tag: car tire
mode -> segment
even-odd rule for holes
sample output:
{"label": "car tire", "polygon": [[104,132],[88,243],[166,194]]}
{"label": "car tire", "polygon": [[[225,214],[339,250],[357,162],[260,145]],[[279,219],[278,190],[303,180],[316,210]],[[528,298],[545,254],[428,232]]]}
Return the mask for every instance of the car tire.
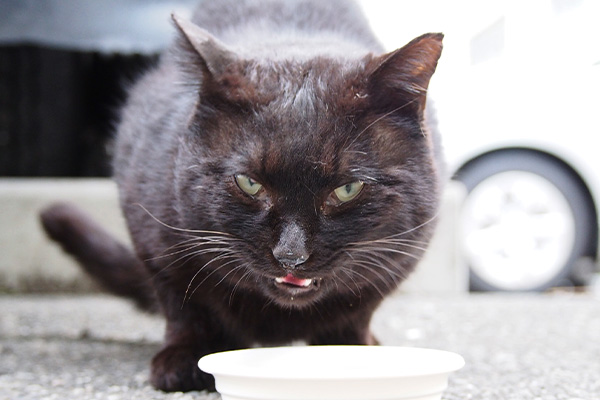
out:
{"label": "car tire", "polygon": [[596,214],[587,189],[577,175],[563,163],[546,154],[535,151],[516,149],[489,153],[474,160],[459,170],[455,178],[465,184],[468,194],[461,213],[461,241],[470,272],[470,288],[474,291],[542,291],[554,286],[568,284],[575,265],[581,258],[593,253],[597,229]]}

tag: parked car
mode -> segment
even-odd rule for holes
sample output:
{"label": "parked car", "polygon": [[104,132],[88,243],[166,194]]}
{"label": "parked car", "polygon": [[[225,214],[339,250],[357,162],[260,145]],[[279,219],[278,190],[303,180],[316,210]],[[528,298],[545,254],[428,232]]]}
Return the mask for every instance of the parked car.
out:
{"label": "parked car", "polygon": [[569,79],[569,87],[558,79],[546,77],[548,86],[541,88],[529,82],[525,94],[514,91],[516,85],[503,82],[493,91],[495,100],[484,101],[486,93],[471,92],[474,100],[468,109],[473,116],[471,121],[455,126],[446,139],[446,153],[456,179],[464,183],[468,193],[462,212],[462,240],[464,254],[470,267],[470,288],[477,290],[543,290],[555,285],[584,284],[598,256],[598,206],[600,199],[600,159],[597,146],[600,124],[596,110],[600,109],[600,66],[591,66],[586,70],[578,71],[575,78],[569,74],[564,79]]}
{"label": "parked car", "polygon": [[[446,154],[454,178],[464,183],[468,192],[461,216],[463,251],[470,268],[470,285],[473,290],[540,291],[556,285],[583,285],[597,266],[599,235],[598,212],[600,201],[600,156],[598,152],[600,129],[600,53],[597,49],[599,36],[586,33],[589,8],[569,9],[565,16],[556,10],[540,8],[545,4],[550,8],[553,2],[537,2],[538,11],[531,15],[552,20],[538,23],[551,30],[541,35],[521,13],[527,11],[513,7],[469,42],[472,65],[440,91],[439,118],[445,142]],[[478,45],[488,51],[483,60],[477,60]],[[488,54],[496,45],[498,54]],[[544,38],[551,43],[539,42]]]}
{"label": "parked car", "polygon": [[[444,52],[430,87],[430,97],[434,99],[450,175],[465,184],[468,193],[461,214],[462,250],[470,270],[471,290],[540,291],[558,285],[584,284],[597,267],[599,242],[600,166],[600,26],[596,21],[600,11],[600,3],[593,0],[570,1],[538,0],[530,2],[508,1],[479,2],[466,0],[451,3],[433,0],[388,2],[362,2],[384,42],[391,48],[402,44],[397,35],[413,36],[421,32],[435,30],[445,32]],[[399,18],[400,22],[394,25],[393,18]]]}

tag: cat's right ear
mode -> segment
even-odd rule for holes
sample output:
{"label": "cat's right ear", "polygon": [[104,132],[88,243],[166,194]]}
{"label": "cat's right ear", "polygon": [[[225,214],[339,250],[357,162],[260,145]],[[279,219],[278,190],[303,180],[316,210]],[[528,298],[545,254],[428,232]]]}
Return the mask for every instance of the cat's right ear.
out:
{"label": "cat's right ear", "polygon": [[210,80],[214,81],[225,72],[226,68],[231,64],[237,61],[237,55],[233,52],[226,48],[226,46],[208,32],[189,21],[172,14],[172,19],[179,33],[179,48],[185,52],[185,58],[184,62],[187,72],[195,73],[190,67],[199,68],[202,74],[201,80],[205,83]]}

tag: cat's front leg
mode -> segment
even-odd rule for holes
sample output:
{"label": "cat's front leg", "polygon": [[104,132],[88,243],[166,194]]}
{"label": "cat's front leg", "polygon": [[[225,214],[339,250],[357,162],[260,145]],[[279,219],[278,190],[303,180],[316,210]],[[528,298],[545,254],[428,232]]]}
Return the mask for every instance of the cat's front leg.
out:
{"label": "cat's front leg", "polygon": [[214,325],[215,320],[210,323],[196,314],[173,320],[167,320],[167,327],[165,345],[152,359],[150,381],[155,388],[168,392],[179,391],[204,390],[214,391],[215,387],[212,375],[202,372],[197,365],[198,360],[203,356],[214,352],[244,347],[242,343],[238,343],[227,335],[222,332],[220,328]]}
{"label": "cat's front leg", "polygon": [[156,354],[152,360],[150,381],[153,386],[158,389],[169,392],[178,391],[204,390],[215,391],[214,380],[212,376],[201,371],[196,364],[198,360],[203,354],[191,346],[171,344],[164,347],[160,352]]}
{"label": "cat's front leg", "polygon": [[180,320],[169,319],[167,314],[167,327],[164,347],[153,357],[151,365],[151,383],[155,388],[165,391],[186,391],[207,389],[214,390],[214,381],[211,375],[203,373],[196,365],[199,358],[209,351],[201,345],[208,340],[199,330],[201,321],[192,322],[191,316]]}

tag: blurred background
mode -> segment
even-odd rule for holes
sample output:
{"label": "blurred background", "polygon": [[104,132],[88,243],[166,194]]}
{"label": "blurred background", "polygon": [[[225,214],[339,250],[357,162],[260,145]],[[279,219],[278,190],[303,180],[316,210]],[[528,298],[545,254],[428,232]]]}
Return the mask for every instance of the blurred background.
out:
{"label": "blurred background", "polygon": [[[600,105],[600,24],[596,23],[600,14],[600,2],[584,0],[473,1],[397,1],[375,1],[363,2],[376,30],[388,48],[396,47],[411,37],[427,31],[445,32],[444,52],[430,89],[430,95],[434,99],[450,174],[465,185],[467,192],[459,220],[460,249],[469,268],[469,282],[471,290],[542,291],[554,286],[586,286],[597,269],[598,241],[598,204],[600,200],[600,164],[597,153],[600,124],[597,111]],[[409,34],[398,41],[399,32]]]}
{"label": "blurred background", "polygon": [[[465,186],[450,232],[468,276],[469,291],[544,291],[554,287],[586,287],[596,280],[598,269],[598,205],[600,201],[600,158],[598,154],[600,127],[600,2],[593,0],[538,0],[520,1],[360,0],[373,29],[389,51],[398,48],[422,32],[445,32],[444,52],[430,88],[445,149],[449,177]],[[168,16],[174,11],[183,16],[190,14],[197,1],[123,0],[0,0],[0,203],[16,193],[11,183],[38,178],[102,178],[110,176],[111,137],[119,106],[125,98],[125,87],[157,60],[158,54],[170,42],[173,30]],[[20,224],[14,213],[24,214],[23,202],[12,199],[11,207],[0,210],[0,272],[7,271],[32,250],[23,250],[11,259],[12,243],[28,241],[32,230],[21,232],[22,237],[15,240]],[[28,262],[43,270],[45,255]],[[52,193],[63,189],[55,185],[43,189]],[[42,192],[34,188],[29,196],[40,197]]]}

